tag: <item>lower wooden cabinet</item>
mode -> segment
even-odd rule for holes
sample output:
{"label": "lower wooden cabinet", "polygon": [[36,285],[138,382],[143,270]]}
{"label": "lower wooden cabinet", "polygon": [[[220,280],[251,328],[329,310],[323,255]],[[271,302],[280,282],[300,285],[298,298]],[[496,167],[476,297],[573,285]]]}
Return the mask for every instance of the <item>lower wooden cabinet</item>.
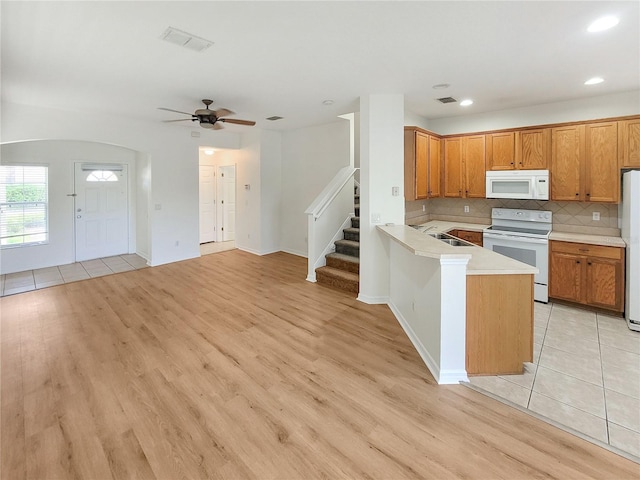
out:
{"label": "lower wooden cabinet", "polygon": [[550,241],[549,282],[549,296],[553,298],[577,303],[618,312],[622,312],[624,308],[624,248],[601,246],[559,241]]}
{"label": "lower wooden cabinet", "polygon": [[478,232],[465,230],[454,230],[447,232],[451,235],[471,243],[475,244],[479,246],[483,246],[483,236],[482,232]]}

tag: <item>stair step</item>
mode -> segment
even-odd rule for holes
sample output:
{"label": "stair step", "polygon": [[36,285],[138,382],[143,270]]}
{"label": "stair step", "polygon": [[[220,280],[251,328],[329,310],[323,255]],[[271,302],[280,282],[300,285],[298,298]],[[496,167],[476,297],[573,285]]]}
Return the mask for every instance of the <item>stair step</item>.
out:
{"label": "stair step", "polygon": [[350,240],[338,240],[334,242],[336,247],[336,253],[340,253],[356,257],[359,257],[359,242]]}
{"label": "stair step", "polygon": [[351,218],[351,223],[353,228],[359,228],[360,217],[358,216]]}
{"label": "stair step", "polygon": [[359,273],[359,258],[348,255],[337,253],[330,253],[325,256],[326,260],[326,265],[330,267],[354,273]]}
{"label": "stair step", "polygon": [[359,228],[351,227],[343,229],[344,237],[345,240],[350,240],[359,242]]}
{"label": "stair step", "polygon": [[359,289],[359,275],[355,273],[349,272],[331,267],[326,266],[316,269],[316,278],[317,282],[323,285],[330,286],[345,291],[354,293],[358,293]]}

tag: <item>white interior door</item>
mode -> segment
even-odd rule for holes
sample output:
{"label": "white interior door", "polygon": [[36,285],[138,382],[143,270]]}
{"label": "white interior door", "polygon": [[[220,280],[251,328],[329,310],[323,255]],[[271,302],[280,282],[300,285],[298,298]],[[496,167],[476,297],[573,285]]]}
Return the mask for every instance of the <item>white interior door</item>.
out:
{"label": "white interior door", "polygon": [[128,253],[128,186],[127,165],[94,165],[75,163],[75,217],[76,261],[80,261]]}
{"label": "white interior door", "polygon": [[235,222],[236,200],[236,165],[220,166],[221,203],[222,211],[221,227],[222,241],[226,241],[235,240]]}
{"label": "white interior door", "polygon": [[216,240],[216,220],[215,197],[216,193],[215,184],[215,166],[210,166],[200,165],[199,182],[200,243],[212,242]]}

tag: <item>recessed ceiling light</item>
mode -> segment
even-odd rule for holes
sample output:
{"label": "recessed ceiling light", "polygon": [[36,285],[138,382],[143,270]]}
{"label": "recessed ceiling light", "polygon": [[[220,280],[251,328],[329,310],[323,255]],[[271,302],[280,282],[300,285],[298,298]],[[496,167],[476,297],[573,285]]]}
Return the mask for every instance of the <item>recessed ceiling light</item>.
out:
{"label": "recessed ceiling light", "polygon": [[611,28],[615,26],[619,23],[619,19],[614,16],[605,16],[596,20],[590,24],[587,30],[590,32],[598,32],[606,30]]}
{"label": "recessed ceiling light", "polygon": [[204,152],[206,155],[212,155],[214,154],[214,150],[212,149],[208,149],[204,150]]}
{"label": "recessed ceiling light", "polygon": [[334,104],[334,101],[330,99],[327,99],[322,102],[323,105],[328,106]]}
{"label": "recessed ceiling light", "polygon": [[473,100],[469,99],[465,99],[460,102],[460,106],[469,106],[473,104]]}
{"label": "recessed ceiling light", "polygon": [[451,84],[443,83],[441,84],[437,84],[432,86],[433,89],[445,89],[451,86],[449,85]]}
{"label": "recessed ceiling light", "polygon": [[585,85],[595,85],[604,82],[604,79],[600,77],[594,77],[584,82]]}

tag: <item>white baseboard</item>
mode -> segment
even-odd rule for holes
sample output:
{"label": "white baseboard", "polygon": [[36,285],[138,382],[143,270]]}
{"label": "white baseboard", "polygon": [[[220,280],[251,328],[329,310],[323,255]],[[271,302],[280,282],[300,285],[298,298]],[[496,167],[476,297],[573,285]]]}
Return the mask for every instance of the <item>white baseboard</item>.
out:
{"label": "white baseboard", "polygon": [[398,308],[391,302],[387,304],[414,346],[425,364],[434,377],[438,384],[458,384],[462,381],[468,381],[467,372],[464,370],[440,370],[439,364],[433,358],[424,346]]}
{"label": "white baseboard", "polygon": [[256,255],[261,255],[261,253],[256,250],[244,247],[237,246],[236,248],[242,251]]}
{"label": "white baseboard", "polygon": [[407,335],[436,381],[440,384],[440,369],[438,364],[432,357],[414,332],[411,327],[398,308],[391,302],[387,304]]}
{"label": "white baseboard", "polygon": [[317,279],[316,278],[315,271],[313,275],[309,275],[307,276],[306,281],[308,281],[312,283],[317,283]]}
{"label": "white baseboard", "polygon": [[282,252],[298,256],[305,258],[308,258],[308,256],[306,252],[300,252],[288,249],[281,249]]}
{"label": "white baseboard", "polygon": [[388,304],[389,300],[389,296],[374,296],[364,295],[360,293],[358,294],[357,300],[367,304]]}

